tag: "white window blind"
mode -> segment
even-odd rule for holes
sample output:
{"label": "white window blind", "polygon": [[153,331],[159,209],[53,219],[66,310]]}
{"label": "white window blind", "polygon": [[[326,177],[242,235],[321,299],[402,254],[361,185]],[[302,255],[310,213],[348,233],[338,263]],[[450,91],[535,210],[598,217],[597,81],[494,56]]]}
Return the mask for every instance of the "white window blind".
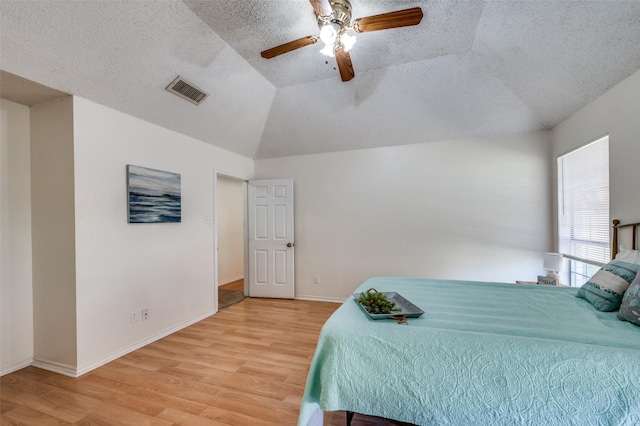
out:
{"label": "white window blind", "polygon": [[609,137],[605,136],[597,140],[558,158],[558,185],[559,249],[561,253],[580,259],[604,263],[610,260],[609,182]]}

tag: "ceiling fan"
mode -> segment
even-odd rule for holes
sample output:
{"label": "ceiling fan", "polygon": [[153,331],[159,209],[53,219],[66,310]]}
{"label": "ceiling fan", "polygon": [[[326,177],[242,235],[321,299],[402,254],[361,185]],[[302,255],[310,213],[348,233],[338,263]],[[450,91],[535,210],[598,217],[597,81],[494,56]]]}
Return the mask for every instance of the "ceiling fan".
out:
{"label": "ceiling fan", "polygon": [[342,81],[350,81],[355,75],[350,56],[349,51],[355,42],[356,37],[347,33],[348,30],[358,33],[368,32],[415,25],[419,24],[423,16],[421,8],[417,7],[355,19],[352,23],[351,19],[352,11],[349,0],[309,0],[314,9],[320,31],[320,36],[311,35],[271,48],[260,53],[262,57],[268,59],[281,55],[308,45],[315,44],[320,38],[325,44],[325,48],[320,52],[331,57],[335,56]]}

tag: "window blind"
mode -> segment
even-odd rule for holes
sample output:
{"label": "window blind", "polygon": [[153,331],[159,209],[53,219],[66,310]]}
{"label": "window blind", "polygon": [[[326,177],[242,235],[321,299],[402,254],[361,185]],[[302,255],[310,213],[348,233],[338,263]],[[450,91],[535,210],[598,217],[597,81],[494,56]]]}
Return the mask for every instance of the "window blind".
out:
{"label": "window blind", "polygon": [[580,259],[604,263],[610,260],[609,179],[609,137],[605,136],[558,158],[558,195],[559,249],[561,253]]}

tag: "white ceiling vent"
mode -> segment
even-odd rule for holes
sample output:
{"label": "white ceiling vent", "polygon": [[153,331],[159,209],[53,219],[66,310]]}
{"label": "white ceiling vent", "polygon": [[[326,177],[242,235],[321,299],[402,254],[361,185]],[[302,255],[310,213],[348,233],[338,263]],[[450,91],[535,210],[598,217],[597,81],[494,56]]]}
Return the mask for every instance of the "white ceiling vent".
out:
{"label": "white ceiling vent", "polygon": [[208,94],[197,88],[193,85],[185,80],[181,76],[177,76],[165,89],[173,93],[182,98],[198,106],[208,95]]}

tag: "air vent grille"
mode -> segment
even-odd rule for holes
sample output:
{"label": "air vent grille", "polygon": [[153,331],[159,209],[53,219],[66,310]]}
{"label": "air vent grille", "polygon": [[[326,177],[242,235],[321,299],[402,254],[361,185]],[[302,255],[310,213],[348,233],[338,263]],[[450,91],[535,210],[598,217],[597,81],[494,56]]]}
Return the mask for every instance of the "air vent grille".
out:
{"label": "air vent grille", "polygon": [[171,92],[184,99],[196,105],[198,105],[209,95],[185,80],[180,76],[179,76],[171,82],[165,89]]}

